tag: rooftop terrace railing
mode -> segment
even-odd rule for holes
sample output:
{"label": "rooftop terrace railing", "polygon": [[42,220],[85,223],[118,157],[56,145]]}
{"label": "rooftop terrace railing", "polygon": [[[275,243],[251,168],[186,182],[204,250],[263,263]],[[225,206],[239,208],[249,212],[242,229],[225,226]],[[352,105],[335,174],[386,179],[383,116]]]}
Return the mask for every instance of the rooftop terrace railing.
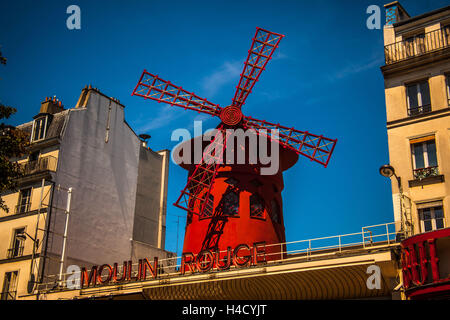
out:
{"label": "rooftop terrace railing", "polygon": [[[361,232],[325,237],[266,245],[267,266],[283,263],[293,263],[313,260],[318,259],[338,257],[336,255],[349,253],[354,254],[358,252],[365,252],[372,249],[388,248],[399,244],[404,237],[404,233],[400,228],[400,222],[393,222],[383,224],[368,226],[362,228]],[[161,281],[182,276],[180,273],[181,263],[181,256],[158,260],[158,276]],[[75,273],[62,274],[62,282],[59,282],[59,275],[55,275],[47,276],[45,282],[38,285],[39,291],[44,291],[56,289],[60,290],[66,288],[67,278]],[[132,265],[132,270],[138,269],[138,262]],[[137,276],[137,271],[134,271],[131,277]],[[123,272],[119,266],[119,275]],[[222,265],[225,260],[220,260]],[[227,251],[221,251],[222,254]],[[232,266],[230,270],[234,270]],[[188,271],[185,275],[189,275]]]}
{"label": "rooftop terrace railing", "polygon": [[432,52],[444,49],[450,47],[450,26],[445,26],[443,28],[413,36],[401,41],[396,42],[385,46],[385,63],[388,65]]}

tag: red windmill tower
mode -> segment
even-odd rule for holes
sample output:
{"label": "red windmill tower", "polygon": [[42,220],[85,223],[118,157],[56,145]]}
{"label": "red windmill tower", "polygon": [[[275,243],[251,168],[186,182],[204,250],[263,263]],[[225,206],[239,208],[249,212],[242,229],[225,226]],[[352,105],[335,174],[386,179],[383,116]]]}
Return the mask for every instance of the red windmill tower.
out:
{"label": "red windmill tower", "polygon": [[[189,173],[188,181],[174,205],[188,211],[183,252],[200,252],[204,250],[223,250],[244,243],[250,246],[256,242],[264,242],[270,244],[285,242],[285,235],[282,208],[281,192],[283,188],[282,172],[296,163],[299,154],[326,167],[329,161],[337,140],[253,118],[243,115],[241,109],[254,86],[284,35],[257,28],[231,105],[223,108],[154,75],[144,71],[133,92],[134,95],[219,117],[221,121],[211,142],[204,147],[202,161],[197,164],[181,164]],[[234,128],[251,129],[259,136],[263,135],[280,145],[279,160],[280,165],[278,172],[272,175],[261,175],[260,170],[264,165],[259,162],[255,164],[228,164],[228,159],[221,163],[213,160],[224,159],[224,153],[230,140],[228,130]],[[235,149],[245,148],[248,160],[248,146],[237,145]],[[278,136],[273,135],[274,129],[278,129]]]}

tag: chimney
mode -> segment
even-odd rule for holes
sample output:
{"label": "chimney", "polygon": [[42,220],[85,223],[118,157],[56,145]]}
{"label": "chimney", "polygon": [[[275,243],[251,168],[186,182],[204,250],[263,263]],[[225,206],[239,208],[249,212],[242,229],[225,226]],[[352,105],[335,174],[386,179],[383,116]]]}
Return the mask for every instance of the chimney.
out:
{"label": "chimney", "polygon": [[151,137],[150,135],[146,134],[140,134],[139,137],[141,141],[141,143],[144,148],[148,148],[148,141]]}
{"label": "chimney", "polygon": [[56,98],[56,96],[52,97],[54,98],[46,97],[45,99],[41,104],[40,113],[54,114],[60,112],[64,110],[64,108],[61,101]]}
{"label": "chimney", "polygon": [[386,19],[386,25],[391,25],[393,24],[410,18],[409,14],[407,12],[403,7],[398,1],[395,1],[384,5],[385,9]]}

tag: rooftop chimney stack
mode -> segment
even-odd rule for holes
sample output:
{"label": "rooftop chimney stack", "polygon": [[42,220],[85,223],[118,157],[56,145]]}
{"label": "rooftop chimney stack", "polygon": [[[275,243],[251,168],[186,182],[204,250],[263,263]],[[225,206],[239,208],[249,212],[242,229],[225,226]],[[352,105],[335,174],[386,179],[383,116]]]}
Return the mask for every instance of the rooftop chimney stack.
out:
{"label": "rooftop chimney stack", "polygon": [[54,98],[48,97],[47,96],[43,102],[41,102],[40,114],[41,113],[53,114],[58,113],[64,110],[64,106],[63,106],[61,101],[56,98],[56,96],[52,97]]}
{"label": "rooftop chimney stack", "polygon": [[386,17],[386,25],[391,25],[393,24],[409,18],[411,17],[398,1],[395,1],[384,5],[385,9]]}

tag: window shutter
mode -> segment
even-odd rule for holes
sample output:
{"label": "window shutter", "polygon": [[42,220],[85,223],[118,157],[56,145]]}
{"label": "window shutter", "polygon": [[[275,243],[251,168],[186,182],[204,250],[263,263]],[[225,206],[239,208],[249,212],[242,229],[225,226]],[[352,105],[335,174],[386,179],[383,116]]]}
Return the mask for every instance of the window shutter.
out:
{"label": "window shutter", "polygon": [[435,136],[433,135],[431,135],[429,136],[417,138],[410,140],[410,144],[412,144],[428,141],[435,140]]}

